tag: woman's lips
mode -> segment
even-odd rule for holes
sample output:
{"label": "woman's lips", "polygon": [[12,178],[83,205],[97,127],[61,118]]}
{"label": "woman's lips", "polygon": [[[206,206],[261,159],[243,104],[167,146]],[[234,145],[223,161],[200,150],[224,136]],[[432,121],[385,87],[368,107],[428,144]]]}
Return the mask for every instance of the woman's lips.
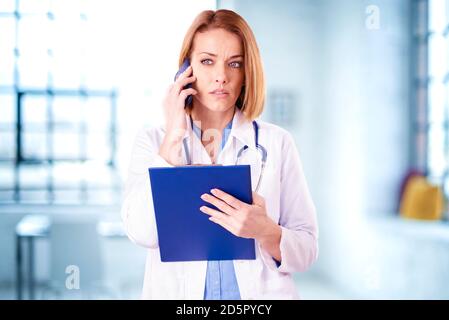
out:
{"label": "woman's lips", "polygon": [[213,93],[211,94],[217,98],[224,98],[228,96],[228,93]]}
{"label": "woman's lips", "polygon": [[223,98],[227,97],[229,93],[227,91],[223,90],[215,90],[209,93],[211,94],[218,98]]}

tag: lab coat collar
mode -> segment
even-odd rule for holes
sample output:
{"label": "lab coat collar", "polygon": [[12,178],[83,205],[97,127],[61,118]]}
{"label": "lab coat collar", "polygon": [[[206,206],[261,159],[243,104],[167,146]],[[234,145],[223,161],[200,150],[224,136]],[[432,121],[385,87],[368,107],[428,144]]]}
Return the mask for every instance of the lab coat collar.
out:
{"label": "lab coat collar", "polygon": [[[247,119],[241,111],[240,109],[236,108],[232,122],[232,126],[230,136],[234,137],[238,140],[244,145],[247,145],[248,147],[256,149],[255,142],[254,131],[252,122]],[[193,135],[193,128],[192,128],[189,115],[186,115],[186,121],[188,130],[184,133],[183,139],[189,138],[192,133]]]}
{"label": "lab coat collar", "polygon": [[232,127],[230,134],[230,136],[234,136],[238,140],[244,145],[246,145],[251,148],[256,148],[255,143],[255,135],[252,122],[246,118],[244,114],[237,108],[234,115]]}

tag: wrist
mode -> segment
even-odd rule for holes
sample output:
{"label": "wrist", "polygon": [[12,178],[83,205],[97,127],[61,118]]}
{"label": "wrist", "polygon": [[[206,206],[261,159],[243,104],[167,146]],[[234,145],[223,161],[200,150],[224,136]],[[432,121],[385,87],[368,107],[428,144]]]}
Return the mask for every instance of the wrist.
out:
{"label": "wrist", "polygon": [[174,146],[181,143],[184,136],[184,132],[181,132],[179,129],[178,131],[172,132],[166,132],[168,133],[164,136],[162,144],[164,145],[173,146]]}
{"label": "wrist", "polygon": [[182,162],[182,155],[181,151],[182,147],[182,137],[178,138],[177,136],[172,136],[166,135],[164,138],[162,143],[159,149],[159,155],[172,165],[180,165]]}
{"label": "wrist", "polygon": [[265,227],[261,233],[256,239],[260,244],[264,247],[275,245],[280,243],[281,235],[282,235],[282,231],[281,227],[269,218],[267,216],[267,221]]}

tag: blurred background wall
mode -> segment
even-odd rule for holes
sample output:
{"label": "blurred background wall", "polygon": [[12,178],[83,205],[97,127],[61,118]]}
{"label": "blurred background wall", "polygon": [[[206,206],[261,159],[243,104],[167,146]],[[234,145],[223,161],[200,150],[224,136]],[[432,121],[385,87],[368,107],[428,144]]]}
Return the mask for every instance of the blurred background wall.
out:
{"label": "blurred background wall", "polygon": [[[320,231],[320,258],[308,272],[294,275],[303,298],[332,299],[371,298],[448,299],[449,230],[445,208],[434,220],[405,219],[399,216],[400,190],[406,176],[413,169],[422,174],[430,184],[445,190],[448,148],[448,115],[449,1],[441,0],[302,0],[164,1],[148,3],[141,1],[21,1],[2,1],[0,8],[0,115],[0,229],[0,282],[4,298],[16,298],[16,227],[23,217],[30,214],[46,215],[67,221],[73,216],[96,217],[97,232],[85,233],[98,244],[101,267],[95,277],[95,268],[88,268],[93,280],[102,280],[93,297],[134,298],[139,297],[146,250],[136,247],[120,234],[119,214],[121,191],[135,134],[142,125],[159,125],[162,121],[161,99],[177,68],[177,56],[186,29],[198,12],[205,9],[226,8],[235,10],[246,19],[254,31],[261,52],[267,79],[267,104],[262,118],[286,128],[295,137],[311,192],[317,208]],[[35,240],[36,297],[59,297],[51,285],[57,260],[53,235]]]}

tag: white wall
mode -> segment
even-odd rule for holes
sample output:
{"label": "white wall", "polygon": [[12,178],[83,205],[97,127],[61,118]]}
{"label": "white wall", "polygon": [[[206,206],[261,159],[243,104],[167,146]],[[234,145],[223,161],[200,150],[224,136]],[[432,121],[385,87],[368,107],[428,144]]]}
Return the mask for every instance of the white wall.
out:
{"label": "white wall", "polygon": [[335,244],[329,241],[328,251],[333,255],[329,263],[335,267],[326,271],[339,283],[349,290],[361,293],[371,290],[370,283],[371,273],[378,272],[376,261],[385,259],[381,252],[384,245],[394,247],[394,243],[379,245],[382,233],[368,239],[370,228],[365,228],[367,218],[394,212],[397,204],[397,194],[400,182],[408,167],[409,107],[409,41],[408,22],[409,1],[391,1],[376,1],[380,14],[380,30],[369,30],[365,25],[367,6],[374,3],[366,1],[328,1],[327,19],[328,47],[326,54],[329,72],[326,80],[327,90],[324,112],[331,116],[329,138],[326,143],[330,151],[327,167],[331,168],[328,181],[332,188],[326,199],[317,199],[324,204],[326,220],[322,225],[326,225],[332,236],[338,240]]}

